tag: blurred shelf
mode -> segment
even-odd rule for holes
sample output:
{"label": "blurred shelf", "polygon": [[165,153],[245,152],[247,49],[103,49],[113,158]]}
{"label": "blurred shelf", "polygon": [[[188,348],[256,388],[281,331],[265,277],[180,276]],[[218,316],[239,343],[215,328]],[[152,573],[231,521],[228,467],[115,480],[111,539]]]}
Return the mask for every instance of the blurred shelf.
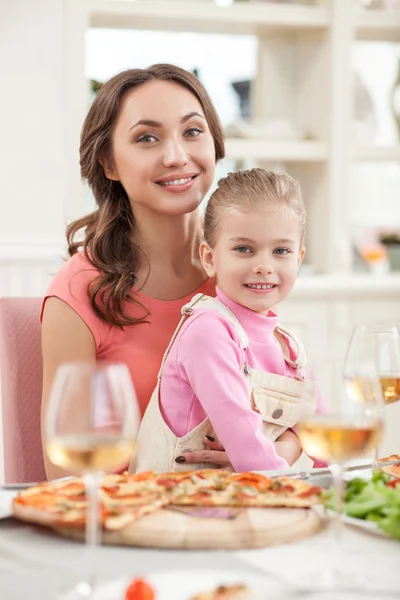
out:
{"label": "blurred shelf", "polygon": [[167,2],[152,0],[125,1],[95,0],[83,0],[80,5],[89,10],[91,27],[104,28],[119,28],[218,33],[252,34],[259,35],[267,31],[303,31],[327,29],[329,24],[329,14],[327,9],[321,7],[271,3],[238,3],[225,7],[217,6],[211,1],[196,1],[184,0]]}
{"label": "blurred shelf", "polygon": [[300,275],[297,279],[290,298],[297,299],[309,299],[310,297],[314,299],[355,298],[362,300],[369,301],[374,297],[378,298],[389,299],[392,297],[398,298],[400,293],[400,273],[393,272],[386,275],[352,274],[312,275]]}
{"label": "blurred shelf", "polygon": [[256,139],[226,138],[226,154],[227,158],[238,159],[250,158],[264,160],[292,162],[320,162],[326,160],[328,155],[326,142],[295,140],[284,141],[280,140],[262,140]]}
{"label": "blurred shelf", "polygon": [[400,161],[400,144],[396,146],[385,146],[363,145],[357,145],[354,151],[353,159],[357,161],[384,162],[396,161]]}
{"label": "blurred shelf", "polygon": [[357,17],[356,36],[358,40],[387,41],[400,42],[400,10],[380,10],[366,9],[359,12]]}

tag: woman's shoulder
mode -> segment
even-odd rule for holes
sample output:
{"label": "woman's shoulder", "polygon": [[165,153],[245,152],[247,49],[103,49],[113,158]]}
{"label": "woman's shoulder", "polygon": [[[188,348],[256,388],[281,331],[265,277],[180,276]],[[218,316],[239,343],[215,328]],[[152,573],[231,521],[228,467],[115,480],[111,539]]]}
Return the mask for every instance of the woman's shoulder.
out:
{"label": "woman's shoulder", "polygon": [[86,293],[89,284],[100,272],[93,266],[82,252],[78,252],[67,260],[64,263],[58,271],[54,275],[50,283],[47,293],[49,295],[60,290],[80,296],[82,292]]}
{"label": "woman's shoulder", "polygon": [[105,334],[109,327],[106,323],[101,322],[99,318],[93,310],[89,293],[89,286],[99,273],[97,269],[93,267],[87,258],[83,253],[79,252],[67,260],[55,274],[52,279],[43,299],[41,315],[42,319],[46,301],[50,297],[58,298],[71,307],[82,319],[92,332],[96,340],[98,346],[103,339]]}

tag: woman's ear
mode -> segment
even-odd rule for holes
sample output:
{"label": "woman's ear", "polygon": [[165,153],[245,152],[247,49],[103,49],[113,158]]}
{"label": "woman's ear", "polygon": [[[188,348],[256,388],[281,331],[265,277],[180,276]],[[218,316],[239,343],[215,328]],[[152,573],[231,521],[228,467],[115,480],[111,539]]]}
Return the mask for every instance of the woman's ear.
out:
{"label": "woman's ear", "polygon": [[215,277],[216,273],[214,264],[214,260],[213,253],[212,249],[207,242],[202,242],[199,249],[200,257],[203,267],[209,277],[211,278]]}
{"label": "woman's ear", "polygon": [[119,178],[117,173],[114,167],[110,162],[108,159],[103,156],[103,157],[99,158],[99,161],[102,167],[107,178],[114,181],[119,181]]}

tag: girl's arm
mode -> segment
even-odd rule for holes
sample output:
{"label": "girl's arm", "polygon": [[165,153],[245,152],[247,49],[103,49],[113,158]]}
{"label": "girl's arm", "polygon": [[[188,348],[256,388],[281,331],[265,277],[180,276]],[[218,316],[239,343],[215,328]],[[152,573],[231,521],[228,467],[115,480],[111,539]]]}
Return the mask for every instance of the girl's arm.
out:
{"label": "girl's arm", "polygon": [[232,325],[214,311],[209,311],[193,318],[178,340],[177,355],[177,364],[180,375],[191,387],[212,424],[217,438],[226,452],[235,471],[243,471],[288,468],[288,463],[278,455],[273,442],[264,437],[262,417],[250,408],[248,385],[242,372],[243,354],[236,333]]}
{"label": "girl's arm", "polygon": [[95,344],[93,336],[88,327],[73,309],[63,301],[55,297],[50,297],[46,300],[42,320],[42,343],[43,365],[43,383],[41,413],[41,431],[46,474],[48,480],[75,474],[52,464],[49,460],[45,451],[45,416],[51,388],[58,367],[62,362],[89,361],[95,362]]}

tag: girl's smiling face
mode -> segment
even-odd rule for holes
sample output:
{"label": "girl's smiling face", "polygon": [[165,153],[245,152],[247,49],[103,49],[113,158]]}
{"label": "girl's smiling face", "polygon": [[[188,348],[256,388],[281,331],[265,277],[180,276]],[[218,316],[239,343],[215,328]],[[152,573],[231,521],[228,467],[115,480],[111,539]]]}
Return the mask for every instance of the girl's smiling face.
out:
{"label": "girl's smiling face", "polygon": [[256,205],[247,210],[230,210],[218,209],[220,222],[216,241],[212,248],[204,241],[201,246],[201,254],[203,265],[209,276],[216,276],[218,286],[224,294],[237,303],[261,314],[267,314],[270,309],[284,299],[292,289],[305,251],[301,244],[302,228],[298,215],[290,208],[268,204],[266,205]]}

